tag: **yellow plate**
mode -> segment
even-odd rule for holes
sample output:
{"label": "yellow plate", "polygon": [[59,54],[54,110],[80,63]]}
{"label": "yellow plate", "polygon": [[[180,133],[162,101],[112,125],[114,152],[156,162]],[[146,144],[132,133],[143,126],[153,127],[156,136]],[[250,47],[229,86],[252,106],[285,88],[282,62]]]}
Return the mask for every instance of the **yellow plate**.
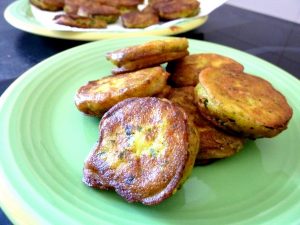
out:
{"label": "yellow plate", "polygon": [[173,35],[185,32],[194,29],[199,26],[204,24],[207,20],[208,16],[200,17],[187,18],[169,26],[164,26],[162,25],[150,30],[146,29],[137,29],[133,31],[130,29],[125,29],[121,31],[114,31],[107,29],[100,29],[96,31],[61,31],[53,30],[49,28],[44,26],[36,20],[31,11],[30,5],[28,0],[18,0],[9,5],[4,12],[4,16],[8,23],[17,28],[24,31],[38,35],[51,37],[64,39],[77,40],[90,41],[102,39],[117,38],[134,37],[150,35]]}

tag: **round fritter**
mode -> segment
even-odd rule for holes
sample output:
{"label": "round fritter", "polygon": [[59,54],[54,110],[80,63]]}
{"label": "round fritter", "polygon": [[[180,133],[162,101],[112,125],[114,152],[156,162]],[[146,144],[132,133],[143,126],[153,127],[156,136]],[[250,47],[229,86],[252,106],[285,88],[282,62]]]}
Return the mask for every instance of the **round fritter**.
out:
{"label": "round fritter", "polygon": [[[130,12],[138,10],[138,5],[142,2],[139,0],[116,0],[115,3],[114,3],[116,8],[120,10],[121,14]],[[113,2],[115,1],[111,1]]]}
{"label": "round fritter", "polygon": [[199,73],[204,69],[208,67],[222,68],[237,71],[241,73],[244,69],[243,65],[228,57],[216,54],[208,53],[204,53],[200,54],[192,54],[180,59],[168,63],[167,67],[167,71],[171,73],[170,81],[173,85],[177,87],[192,86],[196,86],[198,82]]}
{"label": "round fritter", "polygon": [[160,0],[158,1],[154,1],[150,3],[151,7],[158,13],[159,17],[163,20],[172,20],[180,18],[190,17],[195,16],[199,13],[200,9],[200,5],[199,1],[195,0],[167,0],[169,1],[164,0]]}
{"label": "round fritter", "polygon": [[207,68],[200,73],[199,78],[199,83],[195,89],[195,95],[198,107],[204,116],[222,129],[229,130],[249,138],[272,137],[276,135],[287,128],[287,124],[292,116],[292,109],[288,104],[285,97],[278,91],[267,81],[261,78],[245,73],[227,70],[223,70],[214,68]]}
{"label": "round fritter", "polygon": [[76,17],[85,18],[85,17],[94,19],[95,20],[102,20],[106,22],[107,23],[112,23],[116,22],[119,17],[120,13],[115,7],[107,5],[103,5],[101,2],[95,1],[78,0],[74,1],[67,0],[65,3],[64,11],[70,16],[73,18]]}
{"label": "round fritter", "polygon": [[122,14],[121,18],[123,26],[127,28],[144,28],[158,23],[159,21],[159,20],[158,16],[152,13],[148,13],[136,11],[132,12]]}
{"label": "round fritter", "polygon": [[114,74],[115,74],[133,71],[151,66],[157,65],[173,60],[181,58],[188,55],[188,42],[186,38],[167,38],[169,39],[157,40],[148,42],[140,45],[132,46],[114,51],[107,54],[106,58],[119,68],[112,69]]}
{"label": "round fritter", "polygon": [[79,110],[86,114],[99,117],[110,108],[117,103],[127,98],[134,97],[145,97],[154,95],[161,92],[165,88],[167,79],[169,75],[167,72],[160,67],[155,67],[151,68],[148,68],[133,72],[114,76],[110,76],[97,80],[89,82],[78,90],[75,97],[75,103],[78,109]]}
{"label": "round fritter", "polygon": [[243,148],[244,142],[244,138],[238,137],[219,129],[201,115],[194,101],[194,87],[190,86],[188,87],[176,88],[172,88],[169,93],[167,97],[170,101],[183,108],[187,114],[188,118],[194,123],[198,132],[200,139],[200,146],[199,151],[197,157],[196,164],[199,165],[206,164],[206,162],[211,160],[223,158],[231,156],[238,152]]}
{"label": "round fritter", "polygon": [[105,28],[107,27],[107,23],[103,20],[96,17],[83,17],[77,16],[61,15],[57,15],[54,19],[54,21],[58,24],[72,27],[85,28]]}
{"label": "round fritter", "polygon": [[129,202],[140,202],[147,205],[153,205],[161,202],[168,197],[172,196],[183,183],[190,173],[193,167],[198,148],[199,140],[193,127],[189,126],[185,112],[180,108],[168,101],[169,100],[150,97],[144,98],[130,98],[119,103],[104,114],[99,126],[100,133],[98,142],[96,146],[92,151],[85,162],[84,171],[83,182],[92,187],[100,189],[113,189],[121,196]]}
{"label": "round fritter", "polygon": [[30,0],[30,3],[35,6],[43,10],[50,11],[58,11],[63,9],[64,5],[64,0]]}

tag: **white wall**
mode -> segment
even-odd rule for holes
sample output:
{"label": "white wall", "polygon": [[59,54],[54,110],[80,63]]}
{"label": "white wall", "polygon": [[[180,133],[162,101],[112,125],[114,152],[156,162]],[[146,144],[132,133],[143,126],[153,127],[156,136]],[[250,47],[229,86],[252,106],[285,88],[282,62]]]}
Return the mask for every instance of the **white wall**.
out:
{"label": "white wall", "polygon": [[228,0],[227,4],[235,6],[253,11],[276,17],[290,21],[295,22],[300,24],[300,0]]}

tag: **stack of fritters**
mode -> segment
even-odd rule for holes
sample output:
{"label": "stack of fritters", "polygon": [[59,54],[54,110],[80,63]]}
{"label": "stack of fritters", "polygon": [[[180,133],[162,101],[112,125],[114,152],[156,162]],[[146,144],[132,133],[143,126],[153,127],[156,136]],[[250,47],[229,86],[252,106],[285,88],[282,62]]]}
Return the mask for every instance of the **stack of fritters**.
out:
{"label": "stack of fritters", "polygon": [[206,164],[212,162],[217,159],[228,157],[233,155],[241,150],[244,144],[244,138],[240,137],[227,133],[215,126],[200,114],[197,107],[195,103],[194,92],[194,86],[186,86],[188,87],[176,88],[172,88],[168,94],[164,96],[175,104],[183,108],[187,114],[189,118],[196,128],[201,141],[200,142],[199,151],[197,157],[196,164],[201,165]]}
{"label": "stack of fritters", "polygon": [[65,4],[64,9],[65,14],[60,15],[55,18],[56,23],[70,26],[74,27],[87,28],[105,28],[108,24],[116,22],[120,15],[120,11],[116,7],[112,5],[110,1],[98,0],[65,0]]}
{"label": "stack of fritters", "polygon": [[144,28],[152,25],[157,24],[161,21],[172,20],[180,18],[195,16],[200,12],[200,3],[196,0],[161,0],[151,1],[144,8],[140,10],[143,6],[139,7],[139,5],[144,4],[144,0],[30,0],[31,4],[34,5],[43,10],[54,11],[64,10],[64,13],[55,17],[54,19],[56,23],[73,27],[86,28],[105,28],[109,24],[115,23],[121,15],[122,25],[127,28]]}
{"label": "stack of fritters", "polygon": [[[96,146],[87,158],[84,167],[83,181],[89,186],[100,189],[113,189],[129,202],[140,202],[147,205],[157,204],[174,194],[188,177],[194,165],[201,165],[234,155],[242,149],[246,138],[273,137],[285,129],[292,115],[292,110],[283,95],[276,90],[270,83],[263,79],[243,72],[243,66],[232,59],[219,55],[207,53],[189,55],[187,38],[169,38],[129,47],[107,53],[107,59],[117,66],[111,70],[114,75],[90,82],[79,89],[75,98],[75,102],[78,109],[86,114],[99,117],[103,115],[99,127],[99,138]],[[163,69],[163,63],[168,63],[167,68],[168,72]]]}

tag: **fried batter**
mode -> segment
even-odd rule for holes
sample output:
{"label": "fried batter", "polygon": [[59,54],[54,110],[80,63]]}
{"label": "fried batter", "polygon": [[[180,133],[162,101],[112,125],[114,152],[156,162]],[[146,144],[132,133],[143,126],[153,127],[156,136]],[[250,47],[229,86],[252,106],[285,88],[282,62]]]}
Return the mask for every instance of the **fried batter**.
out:
{"label": "fried batter", "polygon": [[287,102],[285,97],[278,91],[267,81],[261,78],[246,73],[227,70],[223,70],[214,68],[207,68],[199,74],[199,83],[195,89],[195,93],[197,104],[203,116],[221,128],[227,130],[237,133],[249,138],[272,137],[278,134],[287,128],[287,125],[292,116],[292,110]]}
{"label": "fried batter", "polygon": [[58,11],[63,9],[64,5],[64,0],[30,0],[30,3],[35,6],[43,10],[50,11]]}
{"label": "fried batter", "polygon": [[139,0],[118,0],[115,6],[116,6],[116,8],[120,10],[121,14],[130,12],[135,11],[139,10],[138,9],[138,5],[142,2]]}
{"label": "fried batter", "polygon": [[106,58],[119,68],[112,69],[114,74],[122,73],[132,71],[151,66],[157,65],[173,60],[184,57],[184,56],[188,55],[188,42],[186,38],[168,38],[168,39],[152,41],[139,45],[133,46],[118,50],[108,53]]}
{"label": "fried batter", "polygon": [[199,1],[195,0],[162,0],[164,1],[161,0],[157,1],[153,1],[150,3],[152,7],[158,14],[161,19],[166,20],[172,20],[180,18],[190,17],[195,16],[199,13],[200,9],[200,5]]}
{"label": "fried batter", "polygon": [[104,20],[97,18],[83,17],[75,16],[63,15],[59,15],[54,18],[54,21],[58,24],[74,27],[83,28],[106,28],[107,24]]}
{"label": "fried batter", "polygon": [[244,68],[241,64],[230,58],[221,55],[209,53],[203,53],[201,54],[192,54],[180,59],[168,63],[167,67],[167,71],[171,73],[170,81],[173,85],[177,87],[192,86],[196,86],[198,82],[198,77],[200,72],[204,69],[208,67],[222,68],[237,71],[242,72]]}
{"label": "fried batter", "polygon": [[91,81],[87,84],[81,87],[77,92],[75,99],[75,103],[78,109],[79,110],[86,114],[99,117],[110,108],[117,103],[127,98],[134,97],[142,97],[151,96],[159,93],[165,88],[167,79],[169,74],[160,67],[148,68],[133,72],[114,76],[105,77],[99,80]]}
{"label": "fried batter", "polygon": [[172,88],[169,93],[167,97],[170,101],[183,108],[187,114],[189,119],[194,123],[198,132],[200,139],[200,146],[196,161],[196,165],[201,165],[211,161],[212,160],[228,157],[234,155],[242,149],[244,142],[244,138],[238,137],[227,133],[219,129],[210,122],[203,117],[198,110],[196,105],[194,102],[194,87],[190,86],[188,87],[176,88]]}
{"label": "fried batter", "polygon": [[144,98],[130,98],[119,103],[109,110],[103,117],[99,126],[100,133],[97,145],[92,151],[85,162],[84,171],[83,182],[89,186],[100,189],[113,189],[121,196],[129,202],[140,202],[146,205],[153,205],[158,204],[168,197],[172,196],[188,177],[193,167],[198,148],[199,140],[193,128],[189,126],[185,112],[180,108],[165,99],[148,97]]}
{"label": "fried batter", "polygon": [[132,12],[126,13],[121,16],[122,23],[124,27],[129,28],[144,28],[158,23],[159,21],[159,20],[158,16],[152,13],[148,13],[136,11]]}
{"label": "fried batter", "polygon": [[76,16],[83,18],[85,17],[89,18],[93,18],[97,20],[103,20],[107,23],[114,23],[119,18],[120,12],[115,7],[107,5],[102,4],[101,2],[88,0],[78,0],[74,1],[66,0],[64,10],[68,15],[73,17]]}

